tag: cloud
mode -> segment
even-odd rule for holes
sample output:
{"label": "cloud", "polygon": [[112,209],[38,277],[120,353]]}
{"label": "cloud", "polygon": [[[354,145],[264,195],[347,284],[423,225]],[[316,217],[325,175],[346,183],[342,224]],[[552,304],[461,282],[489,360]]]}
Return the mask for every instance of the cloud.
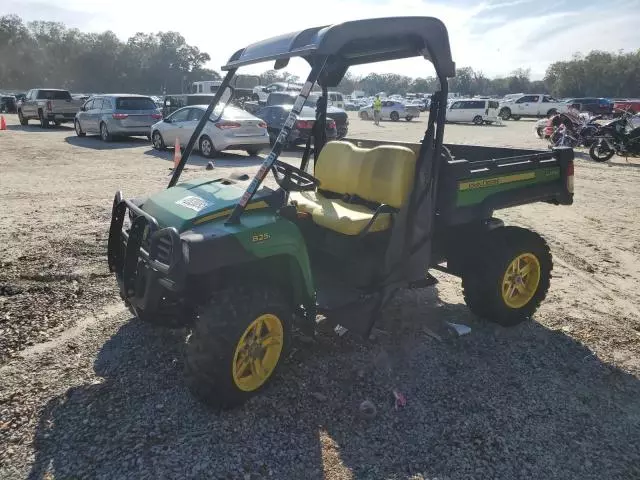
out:
{"label": "cloud", "polygon": [[[530,68],[535,77],[540,78],[550,63],[569,58],[575,51],[634,49],[640,45],[640,31],[637,27],[638,0],[612,0],[603,7],[601,2],[594,0],[558,0],[552,3],[533,0],[323,0],[321,7],[315,4],[278,7],[260,0],[211,1],[193,0],[183,5],[161,0],[152,3],[115,0],[100,3],[83,0],[49,0],[45,3],[34,0],[5,0],[0,7],[0,14],[15,13],[27,20],[41,19],[61,21],[72,27],[88,31],[111,30],[124,40],[137,32],[178,31],[192,44],[209,53],[212,59],[208,66],[217,70],[239,48],[267,37],[315,26],[363,18],[393,16],[433,16],[441,19],[448,29],[454,59],[458,66],[470,66],[492,76],[505,75],[517,68]],[[381,64],[361,66],[353,69],[353,73],[391,72],[414,76],[433,75],[433,69],[421,59],[408,59]],[[303,60],[293,59],[288,69],[296,74],[305,75],[309,68]],[[264,64],[250,68],[249,73],[260,73],[272,66]]]}

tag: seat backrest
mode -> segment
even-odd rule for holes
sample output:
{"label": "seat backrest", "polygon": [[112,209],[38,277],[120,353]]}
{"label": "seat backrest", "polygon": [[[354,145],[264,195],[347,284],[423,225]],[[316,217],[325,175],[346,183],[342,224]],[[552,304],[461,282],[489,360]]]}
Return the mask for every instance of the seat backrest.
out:
{"label": "seat backrest", "polygon": [[325,145],[318,159],[314,175],[320,180],[320,189],[342,194],[356,195],[366,200],[399,208],[405,203],[412,188],[415,171],[416,156],[413,150],[406,147],[391,145],[383,145],[370,149],[360,148],[348,142],[340,141],[333,141]]}

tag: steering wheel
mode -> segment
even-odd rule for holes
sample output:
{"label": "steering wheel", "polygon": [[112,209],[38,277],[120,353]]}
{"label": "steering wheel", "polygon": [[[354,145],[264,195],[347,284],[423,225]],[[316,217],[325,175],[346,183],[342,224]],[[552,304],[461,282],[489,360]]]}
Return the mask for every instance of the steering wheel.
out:
{"label": "steering wheel", "polygon": [[294,191],[311,191],[316,189],[320,184],[319,180],[310,174],[290,164],[276,160],[272,168],[276,181],[280,187],[289,192]]}

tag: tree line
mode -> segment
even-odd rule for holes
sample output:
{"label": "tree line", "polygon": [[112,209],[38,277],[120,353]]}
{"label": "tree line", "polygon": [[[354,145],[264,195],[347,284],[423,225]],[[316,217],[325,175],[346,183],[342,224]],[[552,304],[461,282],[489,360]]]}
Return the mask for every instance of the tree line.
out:
{"label": "tree line", "polygon": [[[25,23],[17,15],[0,16],[0,89],[22,90],[37,86],[63,87],[74,92],[131,92],[153,94],[187,92],[192,81],[220,79],[220,73],[204,67],[211,57],[197,48],[187,44],[183,36],[176,32],[138,33],[123,42],[112,32],[88,33],[68,28],[63,23],[39,21]],[[481,72],[470,67],[457,68],[456,77],[450,80],[449,90],[466,96],[479,95],[498,95],[522,92],[546,92],[562,97],[599,96],[608,97],[640,97],[640,49],[634,52],[612,52],[593,51],[585,55],[576,54],[572,59],[551,64],[542,80],[531,80],[529,70],[519,69],[502,78],[489,78]],[[365,76],[357,76],[348,72],[337,88],[344,93],[362,89],[368,96],[382,91],[392,94],[431,92],[437,88],[437,80],[433,77],[412,77],[391,73],[371,73]],[[300,81],[298,77],[288,72],[269,70],[260,75],[262,85],[278,81]]]}

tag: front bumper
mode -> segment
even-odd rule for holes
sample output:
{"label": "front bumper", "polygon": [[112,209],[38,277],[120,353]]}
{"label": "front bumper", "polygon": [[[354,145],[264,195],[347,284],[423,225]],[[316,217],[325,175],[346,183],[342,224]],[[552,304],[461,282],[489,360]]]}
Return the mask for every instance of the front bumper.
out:
{"label": "front bumper", "polygon": [[[109,270],[116,275],[121,297],[137,311],[143,310],[146,314],[174,315],[175,299],[183,288],[186,266],[182,251],[181,239],[175,228],[159,228],[158,222],[132,201],[123,198],[121,192],[117,192],[114,199],[108,241],[108,262]],[[129,229],[123,226],[128,212],[131,223]]]}

